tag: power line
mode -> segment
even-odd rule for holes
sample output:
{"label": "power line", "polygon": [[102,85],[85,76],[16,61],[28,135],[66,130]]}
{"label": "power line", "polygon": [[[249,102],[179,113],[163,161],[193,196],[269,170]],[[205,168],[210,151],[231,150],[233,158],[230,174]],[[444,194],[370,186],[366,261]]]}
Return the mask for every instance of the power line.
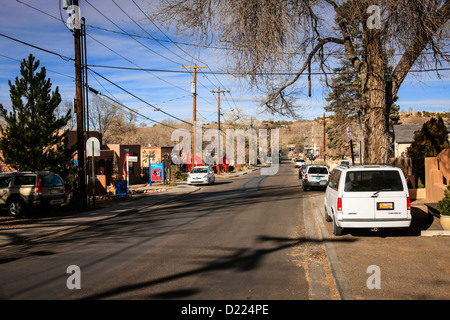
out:
{"label": "power line", "polygon": [[159,111],[177,120],[190,125],[192,126],[192,124],[181,119],[175,116],[170,114],[146,101],[127,90],[100,74],[90,68],[87,68],[90,70],[98,76],[115,86],[121,90],[132,96],[137,99],[151,107],[156,111]]}
{"label": "power line", "polygon": [[[92,64],[87,65],[96,68],[103,68],[118,69],[136,71],[166,72],[167,73],[182,73],[186,74],[191,72],[180,70],[159,69],[141,68],[137,68],[117,66],[98,65]],[[281,76],[291,76],[299,74],[295,72],[289,72],[286,71],[282,72],[257,72],[253,74],[261,76],[265,75],[268,76],[272,75]],[[246,72],[236,72],[232,73],[227,71],[204,71],[201,73],[211,74],[224,75],[243,76],[249,74]],[[401,70],[396,71],[398,72],[411,72],[415,73],[424,72],[445,71],[449,71],[450,68],[434,68],[432,69],[425,69],[407,70],[409,71]],[[352,74],[357,71],[350,71],[348,72],[326,72],[326,74],[333,75],[348,74]],[[384,73],[384,71],[379,72],[373,71],[371,72],[361,72],[361,74],[373,74]],[[323,72],[316,71],[309,74],[313,75],[323,75]],[[307,76],[309,73],[304,73],[303,75]]]}
{"label": "power line", "polygon": [[[106,32],[118,34],[122,35],[126,35],[138,38],[146,39],[154,41],[171,43],[177,45],[190,46],[208,49],[227,50],[242,50],[239,48],[233,48],[221,46],[205,45],[193,43],[188,43],[179,41],[175,41],[168,38],[168,40],[163,39],[159,39],[151,36],[147,37],[142,35],[129,33],[130,32],[122,31],[122,32],[102,27],[87,24],[86,26],[92,28]],[[64,22],[64,20],[60,18],[56,17],[29,4],[23,2],[19,0],[15,0],[19,3],[48,16],[54,19]],[[280,52],[280,54],[291,55],[299,55],[302,53],[294,52]],[[327,55],[336,56],[345,56],[345,53],[336,53],[330,53]],[[434,52],[424,52],[421,54],[430,55],[434,55]],[[404,53],[395,53],[394,56],[402,56]],[[450,53],[450,52],[446,51],[441,53],[446,55]],[[365,56],[374,55],[376,54],[364,54]]]}
{"label": "power line", "polygon": [[132,35],[128,33],[104,14],[94,6],[87,0],[84,1],[88,4],[101,15],[115,26],[122,31],[128,36],[150,51],[159,56],[176,64],[181,65],[181,64],[161,54],[150,48],[138,40]]}
{"label": "power line", "polygon": [[184,91],[189,92],[190,91],[186,89],[178,86],[168,81],[153,74],[151,69],[146,70],[141,67],[129,59],[119,53],[108,46],[101,42],[91,35],[87,33],[87,36],[98,43],[117,55],[131,64],[135,65],[138,68],[130,68],[130,70],[136,69],[137,70],[142,70],[147,72],[156,78],[174,87]]}
{"label": "power line", "polygon": [[51,54],[58,56],[62,59],[66,61],[75,61],[75,59],[73,58],[68,57],[61,54],[57,53],[53,51],[48,50],[38,46],[25,42],[9,36],[0,33],[0,37],[1,36],[6,38],[34,48],[45,52]]}
{"label": "power line", "polygon": [[[51,69],[46,68],[46,71],[61,75],[62,76],[67,77],[73,79],[75,79],[75,77],[55,71]],[[0,56],[14,61],[21,62],[22,62],[21,60],[14,58],[1,54],[0,55]]]}
{"label": "power line", "polygon": [[109,99],[118,105],[136,114],[141,117],[151,121],[158,124],[175,129],[179,129],[174,127],[160,122],[152,119],[144,115],[143,115],[135,110],[126,106],[115,99],[103,94],[100,92],[90,87],[88,87],[89,91],[96,95],[102,96]]}

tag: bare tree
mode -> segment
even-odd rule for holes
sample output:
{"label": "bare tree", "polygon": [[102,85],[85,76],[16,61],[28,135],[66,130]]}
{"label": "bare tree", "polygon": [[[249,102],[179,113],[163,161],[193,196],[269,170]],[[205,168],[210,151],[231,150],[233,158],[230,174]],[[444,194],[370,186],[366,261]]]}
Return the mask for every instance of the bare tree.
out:
{"label": "bare tree", "polygon": [[112,125],[119,114],[120,110],[118,106],[109,102],[99,96],[95,95],[89,104],[89,124],[90,130],[98,131],[100,133],[104,136],[108,135],[112,129]]}
{"label": "bare tree", "polygon": [[[220,46],[224,51],[229,72],[248,81],[251,87],[260,89],[267,93],[267,98],[263,103],[268,111],[291,115],[296,115],[300,80],[304,74],[309,79],[305,82],[311,89],[311,77],[318,69],[326,83],[334,61],[343,55],[349,60],[361,79],[361,92],[363,99],[363,111],[365,158],[367,162],[387,162],[389,145],[388,126],[389,114],[393,99],[412,67],[437,69],[443,63],[449,63],[449,55],[443,50],[448,44],[448,22],[450,15],[450,0],[444,0],[270,0],[223,1],[201,0],[164,0],[157,11],[152,16],[162,22],[175,24],[179,33],[189,36],[195,36],[199,42],[212,47]],[[357,46],[363,49],[356,51]],[[362,34],[359,38],[354,34]],[[388,65],[392,71],[387,71]]]}

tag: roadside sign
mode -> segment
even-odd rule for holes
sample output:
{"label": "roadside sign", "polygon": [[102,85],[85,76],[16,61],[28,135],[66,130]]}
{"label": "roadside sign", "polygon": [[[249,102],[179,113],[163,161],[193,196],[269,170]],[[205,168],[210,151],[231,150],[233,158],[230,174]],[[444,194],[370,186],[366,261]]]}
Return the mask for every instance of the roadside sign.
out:
{"label": "roadside sign", "polygon": [[86,145],[86,156],[89,157],[93,157],[91,156],[97,157],[95,156],[100,156],[100,142],[98,138],[94,137],[91,137],[87,140]]}
{"label": "roadside sign", "polygon": [[348,140],[352,140],[353,138],[352,127],[347,127],[347,138]]}
{"label": "roadside sign", "polygon": [[164,185],[165,184],[164,171],[164,163],[154,164],[149,163],[149,183],[150,187],[152,185],[152,181],[162,181]]}

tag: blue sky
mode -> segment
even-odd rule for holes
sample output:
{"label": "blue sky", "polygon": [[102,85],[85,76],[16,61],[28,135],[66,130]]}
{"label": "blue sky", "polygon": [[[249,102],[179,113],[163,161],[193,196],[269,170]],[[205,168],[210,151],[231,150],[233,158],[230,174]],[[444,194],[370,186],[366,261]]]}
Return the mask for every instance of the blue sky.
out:
{"label": "blue sky", "polygon": [[[124,14],[118,6],[110,0],[80,0],[81,14],[86,20],[88,27],[87,47],[88,63],[95,65],[108,65],[128,67],[139,67],[157,70],[175,70],[186,71],[182,66],[207,65],[206,71],[220,71],[223,67],[220,55],[209,49],[204,49],[193,52],[193,47],[180,44],[137,38],[142,44],[125,35],[104,31],[90,26],[121,32],[118,26],[129,33],[166,40],[168,36],[172,40],[185,43],[191,41],[178,36],[161,27],[164,34],[153,25],[144,22],[144,16],[131,0],[116,1],[122,9],[145,29],[146,33]],[[59,0],[1,0],[0,5],[0,33],[63,55],[69,57],[74,57],[73,36],[62,21],[55,18],[66,20],[68,16],[64,9],[60,11]],[[188,73],[147,72],[97,68],[92,68],[98,73],[149,103],[179,118],[191,121],[192,117],[192,101],[191,88],[192,74]],[[14,80],[19,74],[20,61],[32,53],[46,68],[54,87],[58,86],[63,100],[71,101],[75,95],[74,72],[74,61],[66,61],[55,55],[50,54],[0,36],[0,101],[6,108],[10,107],[8,80]],[[217,121],[217,94],[213,94],[210,90],[227,89],[231,92],[221,96],[222,112],[226,114],[233,109],[244,110],[246,118],[277,119],[277,117],[266,114],[259,114],[258,104],[261,93],[249,91],[236,79],[229,75],[212,75],[199,72],[197,80],[197,119],[206,122]],[[444,71],[440,80],[434,73],[418,73],[409,75],[400,89],[398,105],[404,110],[450,111],[450,72]],[[159,121],[171,118],[131,96],[94,74],[89,74],[89,85],[99,91],[118,100],[125,105],[152,119]],[[300,98],[305,108],[301,113],[302,118],[312,119],[323,114],[324,99],[327,94],[323,89],[318,77],[313,80],[313,98]],[[147,8],[150,1],[134,0],[143,9]],[[138,118],[138,122],[144,122],[150,126],[154,123],[146,119]],[[101,13],[114,22],[116,26],[105,18]],[[97,12],[89,3],[95,6]]]}

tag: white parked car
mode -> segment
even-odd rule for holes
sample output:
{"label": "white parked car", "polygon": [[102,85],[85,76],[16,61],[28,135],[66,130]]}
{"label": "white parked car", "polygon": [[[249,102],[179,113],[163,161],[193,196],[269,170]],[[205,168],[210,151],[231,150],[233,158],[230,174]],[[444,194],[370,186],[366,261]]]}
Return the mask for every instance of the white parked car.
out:
{"label": "white parked car", "polygon": [[387,165],[361,165],[359,166],[339,166],[334,168],[331,174],[330,181],[327,187],[325,197],[325,214],[326,220],[333,223],[333,231],[334,235],[341,235],[344,228],[369,228],[373,229],[384,228],[405,228],[411,225],[411,204],[407,184],[402,171],[398,168]]}
{"label": "white parked car", "polygon": [[296,158],[294,162],[295,164],[295,168],[297,168],[306,163],[306,161],[305,160],[300,158]]}
{"label": "white parked car", "polygon": [[187,182],[189,185],[194,184],[213,184],[215,183],[215,179],[214,170],[209,166],[195,166],[188,175]]}

